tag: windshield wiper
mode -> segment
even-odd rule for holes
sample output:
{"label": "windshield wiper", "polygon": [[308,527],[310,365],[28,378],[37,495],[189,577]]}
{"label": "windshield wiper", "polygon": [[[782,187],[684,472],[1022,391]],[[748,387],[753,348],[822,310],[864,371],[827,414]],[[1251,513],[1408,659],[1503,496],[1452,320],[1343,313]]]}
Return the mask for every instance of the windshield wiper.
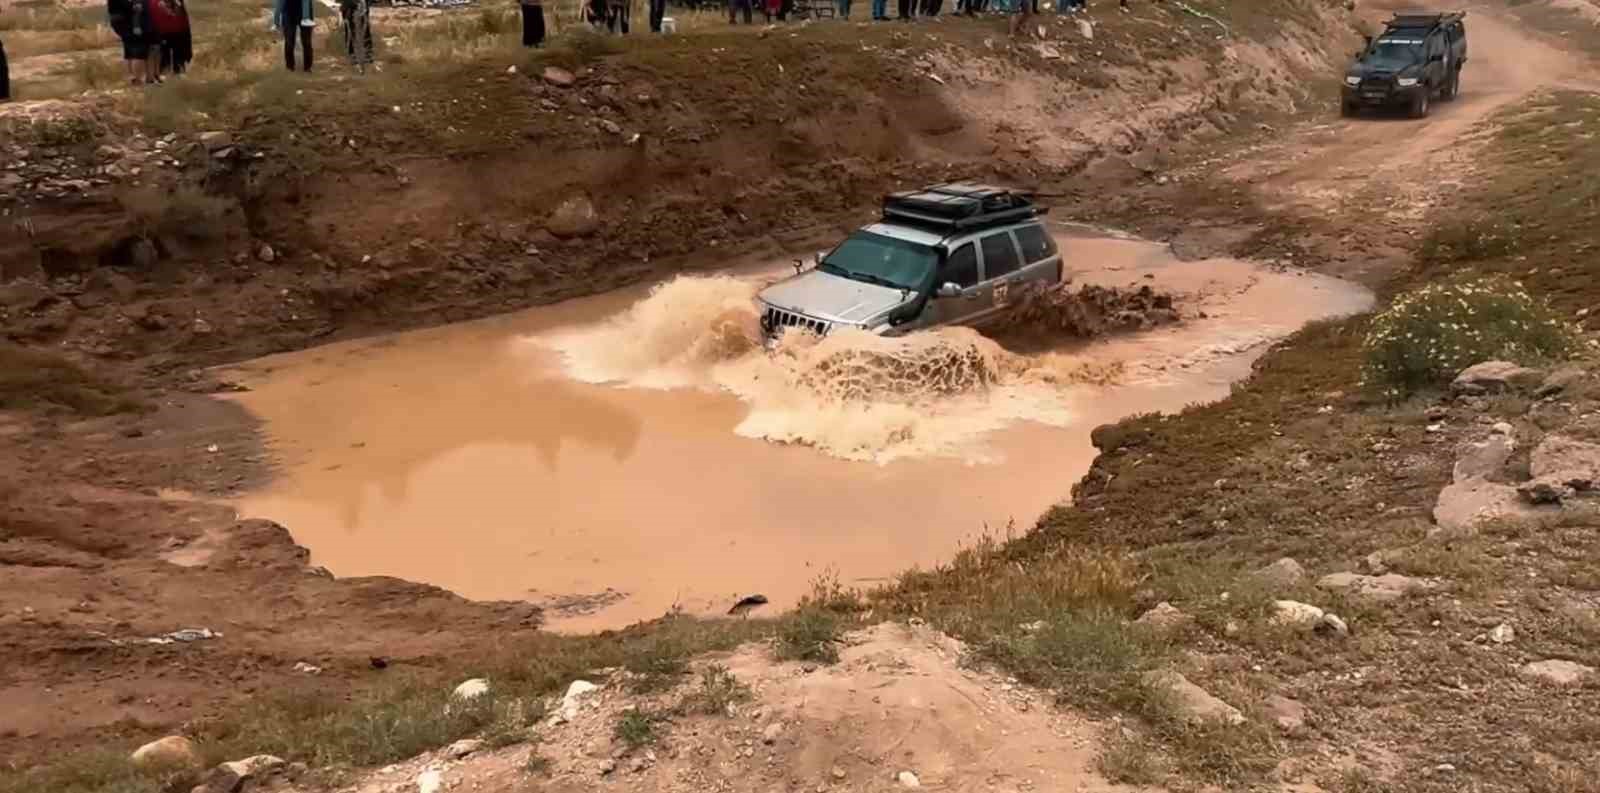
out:
{"label": "windshield wiper", "polygon": [[879,276],[869,273],[854,271],[848,271],[844,277],[894,289],[904,290],[907,288],[902,285]]}

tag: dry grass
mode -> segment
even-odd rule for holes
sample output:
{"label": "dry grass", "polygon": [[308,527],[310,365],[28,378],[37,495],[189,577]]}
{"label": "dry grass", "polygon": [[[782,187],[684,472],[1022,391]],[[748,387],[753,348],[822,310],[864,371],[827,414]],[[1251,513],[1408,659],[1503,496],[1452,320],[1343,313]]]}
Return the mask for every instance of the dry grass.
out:
{"label": "dry grass", "polygon": [[129,394],[124,386],[85,369],[62,357],[38,350],[0,341],[0,410],[29,409],[61,410],[90,415],[102,415],[140,409],[141,403]]}

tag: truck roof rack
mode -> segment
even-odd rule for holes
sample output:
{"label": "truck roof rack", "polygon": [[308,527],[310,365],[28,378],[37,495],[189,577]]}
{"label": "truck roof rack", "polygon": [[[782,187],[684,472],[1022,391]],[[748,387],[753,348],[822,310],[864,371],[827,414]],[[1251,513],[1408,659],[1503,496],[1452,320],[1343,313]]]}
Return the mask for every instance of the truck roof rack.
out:
{"label": "truck roof rack", "polygon": [[1006,188],[970,183],[945,183],[913,191],[896,192],[886,195],[883,201],[883,216],[885,220],[905,221],[949,231],[963,230],[1030,219],[1042,213],[1027,194]]}
{"label": "truck roof rack", "polygon": [[1461,20],[1465,17],[1466,12],[1442,12],[1406,11],[1395,13],[1391,19],[1386,23],[1388,28],[1429,29]]}

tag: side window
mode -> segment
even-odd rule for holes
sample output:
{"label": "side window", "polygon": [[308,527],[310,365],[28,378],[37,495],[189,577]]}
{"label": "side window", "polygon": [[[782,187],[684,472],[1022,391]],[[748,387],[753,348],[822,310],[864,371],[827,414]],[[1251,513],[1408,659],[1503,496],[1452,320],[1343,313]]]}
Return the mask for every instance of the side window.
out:
{"label": "side window", "polygon": [[964,288],[975,286],[978,282],[978,263],[974,244],[969,242],[961,246],[949,256],[940,268],[938,281],[940,285],[944,283],[954,283]]}
{"label": "side window", "polygon": [[1023,261],[1029,264],[1036,263],[1055,255],[1057,251],[1056,246],[1051,238],[1045,231],[1043,227],[1038,225],[1031,225],[1016,229],[1015,233],[1022,252]]}
{"label": "side window", "polygon": [[1010,232],[1000,232],[983,237],[981,241],[984,265],[984,276],[986,280],[1004,276],[1019,269],[1021,265]]}

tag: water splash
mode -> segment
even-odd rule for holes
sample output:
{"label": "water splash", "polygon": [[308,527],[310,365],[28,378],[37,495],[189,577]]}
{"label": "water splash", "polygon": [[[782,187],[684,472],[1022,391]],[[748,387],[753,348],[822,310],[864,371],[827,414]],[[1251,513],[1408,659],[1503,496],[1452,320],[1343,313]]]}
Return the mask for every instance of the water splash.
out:
{"label": "water splash", "polygon": [[844,459],[884,463],[909,457],[954,456],[977,462],[996,461],[996,454],[983,443],[984,436],[1015,422],[1030,421],[1065,427],[1072,419],[1070,384],[1105,382],[1118,376],[1116,367],[1059,356],[1026,357],[1010,353],[991,340],[968,328],[944,328],[898,337],[885,337],[858,330],[840,330],[821,338],[805,334],[788,334],[773,351],[762,349],[753,299],[761,283],[724,276],[681,276],[663,284],[622,314],[595,326],[546,340],[561,353],[568,374],[579,380],[647,388],[698,388],[730,392],[748,405],[749,413],[735,429],[741,436],[808,446]]}

